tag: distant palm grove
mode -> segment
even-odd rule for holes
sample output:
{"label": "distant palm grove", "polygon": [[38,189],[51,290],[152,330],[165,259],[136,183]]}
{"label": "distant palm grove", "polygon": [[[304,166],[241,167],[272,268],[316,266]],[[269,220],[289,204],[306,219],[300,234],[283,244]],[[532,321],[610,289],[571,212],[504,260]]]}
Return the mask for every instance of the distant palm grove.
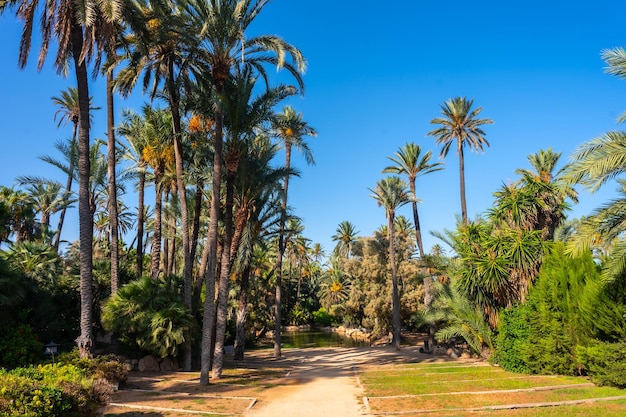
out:
{"label": "distant palm grove", "polygon": [[[432,132],[422,132],[440,149],[439,160],[415,142],[396,149],[387,149],[380,180],[365,191],[386,212],[379,229],[363,235],[349,219],[341,222],[332,238],[337,246],[327,249],[305,237],[305,225],[289,204],[289,180],[300,173],[292,164],[292,151],[302,155],[307,163],[316,163],[309,144],[319,133],[288,100],[304,93],[306,61],[299,49],[277,35],[249,36],[249,28],[270,0],[94,0],[42,3],[32,0],[1,0],[1,13],[14,13],[25,24],[17,59],[22,68],[31,58],[31,39],[40,31],[42,41],[37,60],[40,69],[51,52],[57,72],[74,74],[67,89],[51,98],[58,110],[49,124],[70,133],[69,139],[57,142],[55,155],[33,155],[59,169],[57,179],[23,175],[0,189],[0,367],[13,368],[39,362],[44,344],[54,339],[67,351],[75,346],[83,359],[107,350],[136,358],[146,354],[176,358],[182,370],[201,370],[201,385],[221,377],[227,346],[233,346],[235,359],[244,359],[245,349],[270,340],[276,357],[282,356],[282,330],[286,325],[342,326],[364,329],[371,341],[384,340],[401,350],[405,330],[425,333],[427,349],[453,341],[466,352],[520,372],[589,375],[600,383],[626,386],[626,182],[619,177],[626,171],[626,131],[611,131],[580,146],[568,160],[549,146],[528,156],[529,167],[516,169],[517,179],[494,191],[494,205],[475,219],[468,218],[464,151],[485,151],[489,146],[488,125],[493,123],[471,99],[458,96],[433,105]],[[460,209],[455,229],[435,232],[441,243],[425,249],[418,206],[430,203],[420,192],[420,182],[435,179],[447,157],[458,157]],[[617,185],[621,198],[601,203],[589,216],[576,219],[566,217],[581,186],[594,190]],[[626,51],[620,48],[602,51],[609,73],[626,79]],[[115,99],[138,90],[145,94],[144,107],[124,110],[116,121]],[[107,141],[93,140],[90,124],[94,111],[107,113]],[[78,210],[79,239],[68,243],[65,238],[67,210]],[[91,75],[106,78],[106,91],[90,90]],[[93,95],[106,95],[106,109],[94,106]],[[270,69],[286,73],[287,84],[276,82]],[[404,205],[413,214],[407,217],[397,213]]]}

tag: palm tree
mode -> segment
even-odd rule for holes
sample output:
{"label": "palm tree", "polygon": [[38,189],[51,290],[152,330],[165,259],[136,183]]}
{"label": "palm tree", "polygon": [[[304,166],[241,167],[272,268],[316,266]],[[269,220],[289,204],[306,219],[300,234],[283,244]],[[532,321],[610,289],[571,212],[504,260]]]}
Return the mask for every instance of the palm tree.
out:
{"label": "palm tree", "polygon": [[37,233],[36,212],[32,198],[25,192],[2,186],[0,186],[0,206],[2,206],[5,212],[6,220],[8,224],[4,225],[9,230],[5,230],[1,237],[3,241],[8,241],[11,234],[15,234],[15,243],[33,239]]}
{"label": "palm tree", "polygon": [[349,259],[352,251],[352,246],[355,241],[356,243],[357,236],[359,232],[355,230],[355,225],[348,221],[342,221],[338,226],[336,230],[336,234],[332,236],[332,240],[338,242],[333,252],[336,255],[344,257]]}
{"label": "palm tree", "polygon": [[48,2],[38,9],[38,1],[20,0],[9,0],[0,4],[0,13],[8,6],[17,6],[17,16],[25,22],[20,43],[18,63],[21,68],[25,68],[29,55],[33,29],[35,25],[37,11],[41,12],[41,45],[38,63],[39,71],[43,66],[50,42],[56,39],[58,47],[54,66],[60,74],[64,71],[69,57],[73,61],[77,83],[79,110],[78,145],[79,202],[79,233],[81,242],[80,249],[80,280],[81,304],[80,335],[76,341],[82,358],[90,355],[93,342],[92,315],[92,246],[93,230],[92,217],[89,204],[90,101],[87,71],[87,58],[91,56],[99,36],[97,24],[99,20],[114,21],[121,19],[122,0],[74,2]]}
{"label": "palm tree", "polygon": [[[603,275],[605,280],[611,281],[623,275],[626,270],[624,262],[626,258],[626,245],[621,237],[626,228],[626,220],[623,215],[626,204],[626,182],[618,177],[626,171],[626,131],[614,129],[580,146],[571,157],[573,161],[567,169],[564,178],[571,184],[581,184],[587,188],[593,193],[612,180],[616,179],[620,196],[595,210],[591,216],[584,218],[568,244],[569,251],[576,253],[581,253],[587,250],[602,247],[612,249],[604,268]],[[607,64],[606,72],[619,78],[626,79],[626,51],[622,47],[602,50],[602,58]],[[618,117],[618,123],[626,123],[626,112]]]}
{"label": "palm tree", "polygon": [[[285,106],[282,114],[278,114],[273,121],[273,128],[276,135],[283,144],[285,151],[285,168],[289,170],[291,167],[291,152],[293,147],[301,151],[304,156],[307,163],[314,164],[313,156],[307,144],[303,139],[306,136],[316,136],[317,132],[302,119],[302,113],[296,113],[294,109],[289,106]],[[278,246],[278,255],[275,269],[277,278],[276,283],[275,315],[274,348],[274,357],[281,357],[281,310],[282,260],[285,250],[285,226],[287,214],[289,175],[285,175],[283,183],[283,190],[282,213],[279,229]]]}
{"label": "palm tree", "polygon": [[322,277],[318,294],[322,303],[327,310],[330,310],[331,306],[336,304],[340,304],[348,299],[350,293],[351,285],[350,276],[345,273],[341,267],[339,258],[333,256],[330,260],[330,266],[324,273]]}
{"label": "palm tree", "polygon": [[285,176],[285,171],[282,167],[276,168],[272,167],[272,162],[278,150],[277,146],[271,144],[264,136],[260,136],[255,139],[242,159],[237,177],[235,200],[236,204],[235,219],[235,228],[231,256],[236,255],[234,267],[239,273],[240,292],[236,320],[235,359],[243,359],[245,343],[245,329],[247,314],[249,283],[255,248],[263,244],[264,235],[280,218],[279,192],[281,187],[281,179]]}
{"label": "palm tree", "polygon": [[428,135],[436,137],[436,143],[443,146],[440,153],[440,158],[445,158],[449,151],[452,143],[456,141],[456,150],[459,157],[460,191],[462,218],[464,223],[468,223],[465,189],[465,176],[464,147],[468,146],[470,150],[483,151],[483,145],[490,145],[484,137],[485,133],[480,126],[487,124],[493,124],[492,119],[480,119],[476,117],[482,112],[482,107],[472,110],[473,100],[468,100],[463,97],[456,97],[445,102],[441,107],[443,117],[434,119],[429,123],[441,125],[442,126],[429,132]]}
{"label": "palm tree", "polygon": [[137,184],[138,204],[137,208],[136,267],[137,276],[141,277],[143,273],[144,243],[145,206],[144,202],[145,194],[145,187],[148,164],[143,155],[144,149],[148,143],[148,139],[144,128],[144,120],[138,115],[129,110],[122,113],[124,120],[117,129],[119,135],[127,138],[128,146],[122,146],[121,154],[123,158],[132,162],[132,166],[129,169],[137,175]]}
{"label": "palm tree", "polygon": [[[129,9],[133,18],[128,20],[131,33],[123,42],[129,47],[128,53],[117,60],[127,60],[127,65],[121,69],[115,82],[118,89],[124,96],[129,95],[139,78],[142,77],[144,92],[151,85],[151,100],[157,95],[158,89],[163,84],[164,94],[172,116],[172,136],[175,160],[176,186],[180,206],[183,261],[184,293],[185,305],[191,309],[193,272],[190,245],[189,221],[184,176],[183,136],[180,103],[182,80],[187,77],[189,51],[193,49],[196,43],[195,37],[185,35],[192,32],[183,29],[180,8],[167,1],[159,0],[149,0],[145,2],[138,2]],[[183,369],[191,370],[191,350],[185,350]]]}
{"label": "palm tree", "polygon": [[[276,36],[263,35],[247,39],[245,35],[249,26],[270,0],[190,0],[184,4],[185,19],[192,29],[190,33],[198,34],[199,46],[196,50],[203,65],[199,65],[201,73],[195,76],[200,83],[208,83],[205,90],[212,93],[213,107],[214,111],[212,115],[215,121],[213,174],[212,181],[212,199],[208,239],[209,251],[209,265],[207,269],[206,282],[207,289],[214,285],[217,260],[217,243],[218,231],[220,191],[223,167],[222,155],[224,120],[224,94],[227,80],[232,76],[233,70],[241,65],[250,65],[267,81],[264,64],[276,65],[278,69],[285,68],[295,79],[302,91],[303,85],[300,74],[305,70],[305,60],[298,49]],[[210,359],[213,309],[211,300],[206,297],[201,360],[201,384],[208,385],[208,373],[210,366]],[[287,55],[291,58],[291,62],[286,60]]]}
{"label": "palm tree", "polygon": [[319,243],[314,243],[312,250],[311,250],[313,258],[318,264],[321,264],[321,260],[325,257],[325,252],[322,245]]}
{"label": "palm tree", "polygon": [[433,306],[425,311],[424,318],[430,321],[445,323],[445,327],[436,332],[437,338],[441,340],[448,340],[454,337],[462,337],[473,351],[481,355],[485,355],[485,348],[493,349],[493,331],[485,319],[483,312],[480,307],[469,299],[459,288],[456,281],[440,285]]}
{"label": "palm tree", "polygon": [[392,298],[393,320],[393,338],[392,342],[396,350],[400,349],[401,328],[400,309],[399,301],[400,302],[397,279],[395,256],[395,249],[394,224],[396,209],[410,202],[411,198],[405,182],[398,177],[392,176],[378,181],[376,188],[372,190],[372,197],[377,201],[379,206],[384,206],[388,223],[389,252],[392,275]]}
{"label": "palm tree", "polygon": [[626,257],[626,244],[619,238],[626,229],[626,221],[623,210],[626,203],[626,182],[622,179],[618,179],[620,175],[626,172],[626,166],[624,162],[626,155],[626,131],[611,131],[582,145],[575,152],[571,157],[573,161],[565,173],[567,180],[572,184],[581,184],[594,192],[610,181],[617,178],[619,197],[607,203],[595,210],[593,214],[584,220],[568,244],[569,250],[578,254],[593,248],[608,244],[612,246],[611,254],[603,272],[605,279],[612,280],[622,275],[626,268],[623,261]]}
{"label": "palm tree", "polygon": [[40,178],[18,177],[16,180],[19,185],[26,186],[26,190],[29,194],[34,204],[35,210],[40,214],[41,234],[41,238],[48,243],[51,243],[47,239],[53,235],[49,236],[50,218],[53,214],[64,209],[74,201],[66,199],[66,193],[62,193],[62,185],[55,181],[45,180]]}
{"label": "palm tree", "polygon": [[217,312],[215,350],[212,376],[220,379],[223,367],[223,351],[225,334],[227,322],[227,310],[230,276],[235,251],[232,247],[233,239],[233,211],[235,192],[235,182],[240,162],[250,141],[255,139],[256,132],[260,130],[263,124],[269,121],[274,105],[295,92],[295,88],[290,88],[281,86],[267,90],[255,99],[252,95],[256,81],[252,74],[251,68],[247,67],[236,77],[230,78],[226,85],[226,91],[230,100],[226,103],[224,115],[224,125],[229,134],[225,147],[226,187],[223,222],[224,226],[224,247],[222,251],[219,286],[217,301]]}
{"label": "palm tree", "polygon": [[528,159],[534,170],[519,169],[515,172],[523,177],[518,183],[528,190],[529,194],[535,198],[535,215],[534,213],[535,223],[531,226],[531,230],[543,230],[543,239],[552,240],[556,229],[565,218],[565,212],[569,207],[566,202],[568,198],[574,202],[578,203],[577,193],[573,187],[564,180],[563,174],[569,167],[566,165],[557,170],[556,167],[561,156],[561,152],[554,152],[550,147],[546,150],[541,150],[537,153],[529,155]]}
{"label": "palm tree", "polygon": [[421,258],[425,255],[422,240],[421,228],[419,218],[417,206],[417,198],[415,181],[420,176],[444,169],[442,162],[429,163],[433,153],[430,150],[421,157],[421,147],[413,143],[406,143],[403,148],[400,148],[393,157],[388,157],[395,165],[389,166],[383,169],[382,173],[389,173],[407,176],[411,192],[414,198],[412,202],[413,216],[415,227],[416,240]]}
{"label": "palm tree", "polygon": [[[59,115],[59,120],[57,128],[71,120],[73,127],[72,135],[69,144],[57,143],[56,148],[62,152],[66,157],[68,163],[66,171],[67,178],[65,192],[65,199],[70,199],[72,184],[76,173],[75,167],[77,163],[77,145],[76,140],[79,118],[78,89],[71,87],[62,91],[59,97],[55,96],[51,98],[54,104],[60,108],[55,112],[54,121]],[[54,244],[55,249],[59,251],[60,240],[67,207],[64,207],[61,211],[59,219],[56,237]],[[60,165],[50,158],[46,157],[40,159],[58,166]],[[95,107],[91,104],[93,97],[90,97],[90,110],[99,110],[101,107]]]}

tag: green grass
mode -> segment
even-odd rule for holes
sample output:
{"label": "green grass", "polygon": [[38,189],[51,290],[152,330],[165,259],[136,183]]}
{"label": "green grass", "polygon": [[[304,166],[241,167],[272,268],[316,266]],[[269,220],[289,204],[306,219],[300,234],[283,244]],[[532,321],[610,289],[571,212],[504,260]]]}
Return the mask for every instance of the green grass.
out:
{"label": "green grass", "polygon": [[379,368],[365,371],[360,376],[373,415],[398,414],[405,416],[429,414],[440,416],[469,416],[473,417],[494,416],[550,416],[561,417],[594,416],[602,417],[615,416],[626,416],[626,400],[601,401],[583,404],[499,410],[481,410],[482,407],[560,402],[626,396],[626,390],[609,387],[598,387],[591,385],[587,379],[567,376],[534,376],[507,372],[498,367],[486,366],[470,366],[460,363],[447,363],[443,364],[416,364]]}

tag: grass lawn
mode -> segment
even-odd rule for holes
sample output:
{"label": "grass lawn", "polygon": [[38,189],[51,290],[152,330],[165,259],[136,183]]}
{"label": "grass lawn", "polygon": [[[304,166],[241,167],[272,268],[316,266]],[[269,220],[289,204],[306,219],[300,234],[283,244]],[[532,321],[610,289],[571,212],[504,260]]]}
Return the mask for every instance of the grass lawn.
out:
{"label": "grass lawn", "polygon": [[367,404],[373,415],[390,415],[415,416],[428,414],[440,416],[579,416],[626,416],[626,390],[609,387],[596,387],[584,378],[560,376],[541,376],[516,374],[482,363],[459,363],[413,364],[365,369],[359,376],[364,389]]}

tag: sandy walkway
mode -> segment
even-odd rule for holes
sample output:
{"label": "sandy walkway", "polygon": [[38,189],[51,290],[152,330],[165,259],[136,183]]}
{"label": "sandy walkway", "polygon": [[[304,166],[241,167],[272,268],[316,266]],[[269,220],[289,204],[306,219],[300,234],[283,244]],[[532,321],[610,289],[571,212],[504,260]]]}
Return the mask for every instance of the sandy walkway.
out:
{"label": "sandy walkway", "polygon": [[[378,348],[302,349],[283,350],[284,357],[275,362],[295,367],[288,377],[294,384],[277,388],[274,393],[268,392],[265,398],[271,398],[271,401],[260,401],[245,415],[252,417],[288,416],[301,417],[347,417],[368,416],[361,400],[362,393],[355,370],[358,366],[411,361],[432,360],[432,355],[425,356],[418,353],[418,348],[408,347],[399,352],[387,347]],[[258,359],[271,360],[267,357],[263,358],[259,356]]]}

